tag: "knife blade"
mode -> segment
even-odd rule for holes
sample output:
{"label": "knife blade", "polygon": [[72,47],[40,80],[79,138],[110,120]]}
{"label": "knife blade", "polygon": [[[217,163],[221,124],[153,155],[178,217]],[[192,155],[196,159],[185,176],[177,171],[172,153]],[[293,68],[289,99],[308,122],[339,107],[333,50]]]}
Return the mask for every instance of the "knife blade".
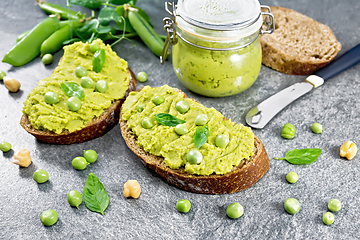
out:
{"label": "knife blade", "polygon": [[353,66],[360,62],[360,44],[357,45],[329,64],[322,68],[313,75],[308,76],[304,82],[296,83],[271,96],[256,106],[251,109],[247,114],[245,120],[248,125],[254,128],[260,129],[264,128],[269,121],[278,113],[288,105],[292,102],[309,92],[313,89],[318,87],[322,85],[324,81],[325,81]]}

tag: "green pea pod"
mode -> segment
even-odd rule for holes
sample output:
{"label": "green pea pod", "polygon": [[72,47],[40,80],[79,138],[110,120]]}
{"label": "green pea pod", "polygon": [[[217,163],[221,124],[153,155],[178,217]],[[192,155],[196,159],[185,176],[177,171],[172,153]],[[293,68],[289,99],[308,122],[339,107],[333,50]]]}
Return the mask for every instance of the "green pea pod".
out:
{"label": "green pea pod", "polygon": [[33,59],[40,54],[41,44],[52,34],[59,28],[59,20],[55,17],[50,17],[45,19],[38,24],[20,41],[7,52],[2,61],[10,64],[14,66],[21,66],[29,62]]}
{"label": "green pea pod", "polygon": [[82,18],[82,14],[70,9],[54,4],[45,2],[40,1],[42,0],[37,0],[39,6],[45,13],[50,14],[59,14],[62,19],[74,19],[74,20]]}
{"label": "green pea pod", "polygon": [[164,45],[164,41],[161,38],[150,25],[138,12],[130,10],[128,14],[128,17],[131,24],[134,29],[141,39],[145,44],[155,55],[159,57],[161,54]]}
{"label": "green pea pod", "polygon": [[55,32],[48,38],[42,43],[41,48],[41,56],[42,56],[48,53],[53,53],[57,51],[61,48],[62,48],[64,42],[72,38],[72,33],[69,25],[66,26],[62,28],[61,28]]}
{"label": "green pea pod", "polygon": [[60,21],[59,24],[59,28],[62,28],[68,25],[70,25],[70,27],[71,27],[73,31],[84,25],[84,23],[83,23],[79,20],[63,20],[65,21]]}
{"label": "green pea pod", "polygon": [[22,33],[19,35],[18,36],[16,39],[16,42],[18,42],[26,36],[31,30],[27,30],[29,31],[26,31]]}
{"label": "green pea pod", "polygon": [[93,61],[93,70],[97,73],[99,73],[102,69],[104,65],[106,58],[105,50],[103,49],[99,49],[101,50],[97,50],[94,54]]}

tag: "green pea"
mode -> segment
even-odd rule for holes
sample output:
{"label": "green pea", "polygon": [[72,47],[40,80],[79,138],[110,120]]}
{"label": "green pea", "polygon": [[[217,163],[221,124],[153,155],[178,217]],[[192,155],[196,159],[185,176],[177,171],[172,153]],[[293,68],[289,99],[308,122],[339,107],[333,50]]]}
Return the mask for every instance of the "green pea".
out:
{"label": "green pea", "polygon": [[151,129],[155,124],[153,120],[151,119],[153,118],[146,117],[142,119],[141,124],[143,128],[147,129]]}
{"label": "green pea", "polygon": [[44,170],[42,169],[38,169],[40,170],[36,170],[33,174],[33,179],[38,183],[43,183],[47,181],[48,181],[49,177],[48,173]]}
{"label": "green pea", "polygon": [[6,72],[0,70],[0,80],[4,80],[2,79],[6,76]]}
{"label": "green pea", "polygon": [[329,212],[326,212],[323,216],[323,223],[327,225],[331,225],[335,220],[335,218],[333,214]]}
{"label": "green pea", "polygon": [[82,197],[80,193],[76,190],[71,190],[67,195],[67,199],[69,204],[73,207],[79,208],[78,207],[82,202]]}
{"label": "green pea", "polygon": [[91,52],[95,53],[96,51],[100,50],[100,46],[99,43],[95,42],[93,42],[90,44],[90,48]]}
{"label": "green pea", "polygon": [[283,138],[290,139],[294,138],[295,134],[295,128],[293,124],[289,123],[288,123],[283,126],[281,135]]}
{"label": "green pea", "polygon": [[290,183],[294,183],[298,181],[299,177],[298,177],[297,173],[293,172],[289,172],[286,176],[286,180]]}
{"label": "green pea", "polygon": [[221,134],[217,136],[215,140],[215,144],[217,147],[224,148],[228,145],[229,141],[229,137],[228,136],[224,134]]}
{"label": "green pea", "polygon": [[200,125],[200,126],[204,125],[208,122],[208,118],[206,114],[199,114],[195,119],[195,123],[196,125]]}
{"label": "green pea", "polygon": [[6,152],[10,151],[11,147],[11,144],[7,142],[1,142],[0,145],[0,149],[2,152]]}
{"label": "green pea", "polygon": [[46,54],[42,57],[42,61],[44,65],[47,65],[52,63],[53,62],[53,58],[52,54],[48,53]]}
{"label": "green pea", "polygon": [[45,93],[44,98],[45,102],[48,104],[55,104],[59,102],[59,97],[57,93],[49,91],[50,92]]}
{"label": "green pea", "polygon": [[79,66],[75,68],[75,72],[76,76],[80,78],[86,76],[88,74],[87,69],[83,66]]}
{"label": "green pea", "polygon": [[75,97],[71,97],[67,100],[67,104],[68,108],[72,111],[78,111],[81,107],[81,100],[79,98]]}
{"label": "green pea", "polygon": [[165,100],[165,98],[163,96],[159,95],[157,96],[155,96],[152,100],[155,105],[159,105],[163,103]]}
{"label": "green pea", "polygon": [[148,80],[148,76],[146,72],[139,72],[137,75],[137,77],[138,81],[142,83],[142,82],[146,82]]}
{"label": "green pea", "polygon": [[107,82],[103,80],[100,80],[96,82],[95,86],[95,90],[101,93],[105,93],[106,92],[108,88],[108,84]]}
{"label": "green pea", "polygon": [[341,202],[337,199],[331,199],[328,204],[328,209],[332,212],[336,212],[340,210],[342,206]]}
{"label": "green pea", "polygon": [[227,216],[234,219],[238,218],[242,216],[244,212],[243,206],[237,202],[230,204],[227,208],[226,210]]}
{"label": "green pea", "polygon": [[195,149],[191,150],[187,153],[187,161],[192,164],[197,164],[201,163],[202,159],[203,161],[203,156],[200,152],[199,150]]}
{"label": "green pea", "polygon": [[285,200],[284,205],[285,210],[290,214],[295,214],[299,212],[300,208],[300,204],[298,200],[294,198],[289,198]]}
{"label": "green pea", "polygon": [[189,212],[191,208],[191,204],[190,201],[189,201],[185,199],[180,199],[182,200],[178,200],[176,204],[176,209],[180,212],[185,213]]}
{"label": "green pea", "polygon": [[176,108],[179,112],[183,114],[189,111],[189,107],[190,108],[188,103],[184,100],[181,100],[177,102],[175,108],[176,106]]}
{"label": "green pea", "polygon": [[136,109],[138,112],[142,112],[146,106],[146,104],[139,104],[136,108]]}
{"label": "green pea", "polygon": [[87,88],[92,88],[94,87],[94,83],[92,79],[90,77],[86,76],[82,77],[81,78],[80,83],[82,87]]}
{"label": "green pea", "polygon": [[184,135],[189,132],[188,131],[188,130],[185,124],[179,124],[175,127],[175,131],[178,135],[182,136],[180,135]]}
{"label": "green pea", "polygon": [[317,123],[313,123],[311,127],[312,131],[317,134],[321,134],[323,132],[323,128],[321,124]]}
{"label": "green pea", "polygon": [[88,163],[94,163],[97,159],[97,155],[96,151],[92,150],[85,150],[84,153],[84,157]]}
{"label": "green pea", "polygon": [[72,161],[72,166],[77,170],[84,170],[89,163],[88,163],[84,157],[75,157]]}
{"label": "green pea", "polygon": [[51,226],[55,224],[58,220],[58,215],[56,211],[52,209],[42,212],[40,218],[41,222],[46,226]]}

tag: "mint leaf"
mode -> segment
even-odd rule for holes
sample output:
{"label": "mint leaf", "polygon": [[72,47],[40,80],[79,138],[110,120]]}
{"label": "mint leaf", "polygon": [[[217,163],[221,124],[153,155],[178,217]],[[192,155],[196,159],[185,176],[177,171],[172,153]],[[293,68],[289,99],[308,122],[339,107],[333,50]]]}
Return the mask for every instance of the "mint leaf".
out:
{"label": "mint leaf", "polygon": [[179,119],[175,117],[170,114],[166,113],[160,113],[155,115],[154,114],[154,119],[159,123],[166,126],[173,127],[178,126],[176,125],[180,124],[186,123],[186,121]]}
{"label": "mint leaf", "polygon": [[86,181],[86,183],[83,192],[83,196],[84,202],[87,208],[91,211],[101,213],[103,216],[105,211],[109,204],[109,197],[106,190],[103,185],[94,173],[90,173]]}
{"label": "mint leaf", "polygon": [[83,99],[84,97],[84,91],[82,87],[78,84],[74,82],[63,82],[65,83],[61,83],[61,87],[63,91],[64,91],[67,96],[72,97],[78,97],[79,99]]}
{"label": "mint leaf", "polygon": [[275,158],[273,159],[280,160],[285,160],[292,164],[298,165],[303,164],[309,164],[313,162],[318,158],[322,151],[322,149],[316,148],[308,148],[306,149],[296,149],[290,150],[286,153],[285,157],[281,158]]}
{"label": "mint leaf", "polygon": [[206,144],[209,134],[208,126],[206,125],[204,126],[198,126],[195,133],[194,138],[194,143],[196,148],[200,148],[205,142]]}

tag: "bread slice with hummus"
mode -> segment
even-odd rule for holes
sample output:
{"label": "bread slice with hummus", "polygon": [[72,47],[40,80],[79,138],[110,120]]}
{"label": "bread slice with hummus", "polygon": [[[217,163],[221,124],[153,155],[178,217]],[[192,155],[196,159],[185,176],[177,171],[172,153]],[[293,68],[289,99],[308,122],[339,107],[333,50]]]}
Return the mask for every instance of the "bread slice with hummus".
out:
{"label": "bread slice with hummus", "polygon": [[[260,139],[254,135],[250,128],[233,122],[227,119],[220,113],[213,108],[207,108],[196,101],[189,98],[182,92],[166,85],[158,88],[144,87],[140,91],[130,93],[122,106],[120,121],[121,133],[127,145],[142,161],[145,166],[153,170],[170,184],[187,191],[210,194],[234,193],[248,188],[258,181],[269,169],[270,163],[267,153]],[[188,153],[193,150],[199,151],[202,156],[202,161],[198,163],[191,163],[188,159]],[[220,135],[226,135],[230,141],[224,146],[218,146],[216,138]],[[181,113],[176,106],[179,101],[186,101],[189,107],[188,111]],[[195,119],[201,113],[209,117],[205,125],[198,125]],[[175,129],[179,122],[186,127],[187,133],[179,135]],[[203,137],[205,127],[208,132],[202,145],[198,145],[199,134]],[[142,126],[145,118],[153,120],[153,127]],[[159,116],[166,116],[165,120],[176,123],[170,126],[159,120]],[[154,99],[158,96],[162,96],[164,100],[161,104],[155,104]]]}
{"label": "bread slice with hummus", "polygon": [[[90,44],[79,42],[64,47],[64,55],[60,61],[58,66],[54,71],[51,76],[40,80],[37,85],[29,94],[24,104],[22,117],[20,123],[23,128],[38,139],[44,142],[56,144],[67,144],[78,143],[102,136],[104,134],[113,128],[119,121],[120,110],[121,106],[129,92],[136,90],[136,78],[128,66],[126,61],[118,57],[109,45],[105,45],[100,39],[95,41],[105,53],[105,61],[101,70],[96,72],[93,70],[93,62],[94,54],[90,49]],[[76,111],[71,111],[67,104],[67,100],[78,90],[83,92],[83,96],[80,109]],[[81,87],[81,78],[76,75],[75,70],[79,66],[83,66],[87,71],[87,76],[93,80],[93,85],[85,87]],[[44,95],[48,92],[52,92],[57,94],[58,98],[58,102],[53,104],[46,103]],[[104,92],[97,91],[95,85],[100,80],[105,80],[108,86],[107,90]],[[63,88],[65,83],[71,84],[76,88]]]}

